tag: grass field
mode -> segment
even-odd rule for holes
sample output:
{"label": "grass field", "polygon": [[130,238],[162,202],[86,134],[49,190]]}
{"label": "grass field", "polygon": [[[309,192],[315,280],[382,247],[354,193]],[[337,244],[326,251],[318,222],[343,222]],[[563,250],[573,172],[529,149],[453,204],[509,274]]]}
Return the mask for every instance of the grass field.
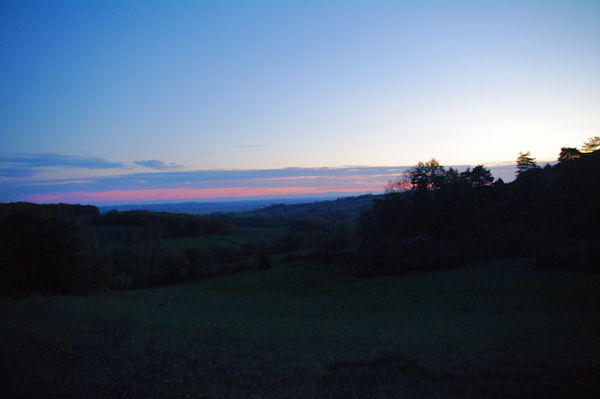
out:
{"label": "grass field", "polygon": [[5,391],[18,396],[73,393],[75,397],[93,396],[162,397],[318,397],[394,398],[399,397],[595,397],[600,391],[600,291],[600,276],[576,272],[533,271],[525,262],[514,261],[450,271],[358,280],[342,270],[318,265],[250,272],[164,288],[100,293],[88,297],[38,296],[20,300],[1,300],[2,383]]}

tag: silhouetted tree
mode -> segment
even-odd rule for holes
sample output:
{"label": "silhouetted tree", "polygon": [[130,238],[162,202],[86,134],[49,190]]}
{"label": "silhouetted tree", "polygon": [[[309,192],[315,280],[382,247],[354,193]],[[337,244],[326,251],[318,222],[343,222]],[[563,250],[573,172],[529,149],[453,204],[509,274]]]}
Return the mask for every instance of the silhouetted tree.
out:
{"label": "silhouetted tree", "polygon": [[461,177],[462,173],[460,173],[455,169],[451,167],[446,171],[445,177],[443,183],[443,185],[449,185],[457,183],[460,183],[463,178]]}
{"label": "silhouetted tree", "polygon": [[417,191],[426,191],[430,189],[436,189],[442,186],[446,180],[447,176],[445,168],[435,159],[432,159],[427,162],[419,162],[416,167],[408,170],[407,173],[408,182],[412,190]]}
{"label": "silhouetted tree", "polygon": [[580,151],[575,148],[569,147],[562,147],[559,156],[558,160],[562,162],[562,161],[566,161],[580,158],[583,155]]}
{"label": "silhouetted tree", "polygon": [[365,275],[373,275],[439,268],[455,267],[465,260],[524,256],[538,259],[539,267],[575,267],[599,270],[600,260],[600,191],[600,149],[587,154],[568,147],[562,149],[559,163],[540,168],[529,152],[519,154],[517,161],[518,172],[516,181],[506,184],[499,178],[494,184],[490,171],[481,165],[458,174],[451,168],[446,170],[436,162],[422,163],[411,169],[405,179],[412,186],[412,190],[388,191],[382,199],[375,201],[373,208],[360,217],[359,226],[364,264],[368,270],[360,270]]}
{"label": "silhouetted tree", "polygon": [[473,187],[477,188],[491,185],[493,181],[493,178],[490,170],[483,167],[483,165],[478,165],[472,170],[469,168],[464,172],[461,173],[461,177],[465,179],[467,183]]}
{"label": "silhouetted tree", "polygon": [[600,149],[600,136],[596,136],[588,138],[588,141],[583,144],[582,148],[582,152],[589,153],[590,153],[596,150]]}
{"label": "silhouetted tree", "polygon": [[531,157],[530,150],[524,153],[520,152],[516,162],[517,168],[517,177],[518,177],[532,170],[539,169],[539,166],[535,163],[535,158]]}

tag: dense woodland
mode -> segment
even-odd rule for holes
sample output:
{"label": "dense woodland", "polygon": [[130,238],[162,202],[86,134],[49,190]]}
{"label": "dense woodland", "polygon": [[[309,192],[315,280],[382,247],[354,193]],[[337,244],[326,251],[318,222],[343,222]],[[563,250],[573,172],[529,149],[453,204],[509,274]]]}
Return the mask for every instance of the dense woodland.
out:
{"label": "dense woodland", "polygon": [[[192,249],[181,255],[160,247],[160,239],[172,237],[223,235],[231,234],[235,229],[232,223],[222,218],[141,211],[109,212],[101,215],[97,207],[61,204],[40,205],[28,203],[11,203],[0,206],[0,221],[2,228],[0,235],[1,269],[4,291],[13,294],[35,291],[61,293],[85,293],[108,286],[115,288],[132,288],[173,282],[182,279],[187,260],[185,254],[202,264],[219,262],[224,257],[222,248],[214,248],[200,255]],[[201,273],[197,273],[186,278],[201,277]]]}
{"label": "dense woodland", "polygon": [[[593,138],[582,149],[562,148],[556,164],[539,167],[529,153],[518,154],[516,181],[509,183],[494,179],[489,170],[482,165],[463,171],[443,167],[435,159],[420,163],[387,187],[385,195],[359,197],[354,201],[333,201],[327,206],[271,206],[255,212],[206,216],[143,211],[112,211],[102,214],[93,206],[54,204],[9,203],[0,205],[0,270],[3,294],[20,295],[30,292],[65,293],[85,293],[104,288],[136,288],[166,284],[255,268],[266,269],[278,263],[291,265],[307,260],[338,264],[360,276],[369,276],[454,268],[481,260],[516,258],[532,259],[541,268],[575,268],[599,271],[600,259],[600,158],[598,138]],[[245,238],[224,246],[221,240],[203,246],[186,244],[168,245],[169,240],[190,237],[226,237],[248,228],[270,228],[277,232]],[[364,210],[365,201],[372,203],[371,209]]]}
{"label": "dense woodland", "polygon": [[120,212],[113,210],[104,214],[98,216],[94,223],[98,225],[125,226],[130,227],[146,227],[151,226],[159,231],[162,236],[169,237],[202,236],[213,234],[230,234],[236,229],[231,223],[221,218],[204,216],[202,217],[185,214],[170,213],[164,212],[152,212],[141,210]]}
{"label": "dense woodland", "polygon": [[452,168],[446,169],[434,160],[420,164],[409,171],[408,175],[388,185],[384,199],[376,200],[372,210],[361,215],[359,228],[364,256],[363,274],[397,273],[409,271],[457,267],[478,259],[527,258],[535,259],[540,268],[579,268],[599,270],[600,262],[600,150],[582,152],[573,148],[563,148],[555,165],[538,166],[529,153],[520,154],[517,160],[517,176],[514,182],[507,184],[500,179],[494,181],[489,170],[482,165],[459,173]]}

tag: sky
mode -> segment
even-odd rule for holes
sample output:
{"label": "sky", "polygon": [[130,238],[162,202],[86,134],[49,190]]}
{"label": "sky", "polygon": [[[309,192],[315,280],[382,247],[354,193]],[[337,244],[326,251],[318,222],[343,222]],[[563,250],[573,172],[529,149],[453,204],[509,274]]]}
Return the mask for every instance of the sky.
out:
{"label": "sky", "polygon": [[555,160],[562,146],[579,146],[590,137],[600,135],[600,1],[161,1],[0,1],[0,201],[119,203],[147,201],[258,197],[333,193],[349,195],[383,190],[384,184],[417,162],[435,158],[445,165],[490,165],[495,176],[510,179],[514,173],[503,165],[512,164],[520,151],[529,151],[541,162]]}

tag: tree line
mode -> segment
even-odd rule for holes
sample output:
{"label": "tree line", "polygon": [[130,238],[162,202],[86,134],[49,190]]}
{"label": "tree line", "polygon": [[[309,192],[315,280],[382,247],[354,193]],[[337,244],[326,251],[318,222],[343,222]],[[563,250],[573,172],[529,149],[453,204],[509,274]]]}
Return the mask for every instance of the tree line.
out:
{"label": "tree line", "polygon": [[224,218],[173,213],[161,212],[154,212],[142,210],[137,210],[120,212],[116,210],[113,210],[97,217],[95,221],[96,225],[106,225],[136,227],[141,227],[152,226],[160,232],[163,236],[168,237],[203,236],[211,234],[230,234],[234,232],[235,228],[234,224]]}
{"label": "tree line", "polygon": [[[223,218],[141,211],[118,212],[114,211],[101,215],[97,207],[89,205],[49,204],[42,205],[24,202],[0,204],[0,293],[18,295],[33,291],[39,292],[79,294],[90,292],[115,279],[122,280],[125,274],[125,282],[117,280],[116,285],[134,287],[176,281],[182,278],[182,265],[186,267],[189,262],[171,251],[161,248],[159,240],[163,237],[202,236],[212,234],[221,235],[234,233],[235,225]],[[98,243],[98,229],[104,227],[130,227],[125,236],[114,229],[107,230],[113,249],[100,250]],[[217,261],[228,257],[221,248],[212,248],[206,253],[207,259]]]}
{"label": "tree line", "polygon": [[388,184],[384,198],[375,201],[373,209],[362,214],[359,223],[359,234],[361,238],[361,273],[367,275],[386,274],[457,267],[474,260],[522,257],[535,259],[539,267],[572,267],[598,269],[600,264],[600,150],[600,137],[593,137],[580,149],[566,147],[561,149],[557,164],[540,167],[529,152],[520,153],[516,162],[516,180],[508,185],[500,179],[494,180],[490,170],[481,165],[460,172],[452,168],[446,168],[434,159],[427,162],[421,162],[397,180]]}

